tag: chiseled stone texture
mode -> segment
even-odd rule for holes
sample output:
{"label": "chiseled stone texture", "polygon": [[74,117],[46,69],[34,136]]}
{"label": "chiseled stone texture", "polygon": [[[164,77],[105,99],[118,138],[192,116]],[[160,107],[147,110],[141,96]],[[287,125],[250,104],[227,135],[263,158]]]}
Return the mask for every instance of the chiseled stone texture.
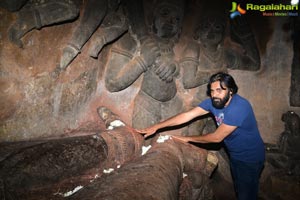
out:
{"label": "chiseled stone texture", "polygon": [[[133,100],[140,86],[140,79],[127,89],[114,93],[108,92],[104,86],[103,77],[105,66],[111,44],[106,46],[97,59],[89,57],[87,49],[93,41],[92,37],[84,47],[81,52],[66,70],[57,77],[53,76],[53,72],[57,66],[64,46],[68,41],[73,30],[79,22],[75,21],[31,31],[22,38],[24,45],[23,50],[9,42],[7,32],[11,23],[16,19],[16,15],[0,8],[0,89],[0,141],[15,141],[52,136],[56,133],[66,132],[73,129],[79,129],[84,124],[98,121],[96,108],[100,106],[106,106],[119,115],[126,123],[131,124],[131,118],[133,106]],[[290,30],[284,28],[288,22],[286,17],[276,18],[263,18],[259,22],[252,20],[253,29],[256,35],[260,49],[262,65],[260,70],[256,72],[250,72],[238,70],[228,70],[236,79],[239,88],[239,93],[250,100],[256,114],[260,131],[265,142],[271,143],[276,141],[279,135],[284,129],[284,124],[280,119],[282,114],[288,110],[292,110],[299,114],[300,108],[289,106],[289,92],[291,80],[291,68],[293,53],[293,47]],[[180,97],[187,103],[194,97],[179,88],[178,92]],[[185,30],[183,36],[175,50],[179,56],[185,41]]]}

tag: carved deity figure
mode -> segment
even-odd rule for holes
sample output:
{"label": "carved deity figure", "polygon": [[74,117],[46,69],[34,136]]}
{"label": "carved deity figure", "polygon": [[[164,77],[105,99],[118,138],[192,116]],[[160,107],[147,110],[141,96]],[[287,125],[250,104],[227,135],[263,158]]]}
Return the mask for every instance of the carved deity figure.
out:
{"label": "carved deity figure", "polygon": [[[203,90],[210,76],[215,73],[221,71],[227,71],[227,69],[236,69],[254,71],[260,69],[260,57],[254,36],[247,21],[242,15],[230,20],[230,31],[232,40],[235,44],[235,47],[225,44],[227,18],[225,14],[224,4],[218,3],[214,3],[214,1],[204,1],[202,5],[202,12],[200,12],[199,19],[194,30],[194,39],[187,43],[180,62],[183,72],[183,76],[182,81],[184,89],[193,89],[200,90],[195,94],[194,106],[204,98],[206,98],[202,95],[206,93]],[[198,127],[194,133],[198,133],[204,127]]]}
{"label": "carved deity figure", "polygon": [[68,66],[75,58],[81,51],[82,48],[85,44],[90,38],[97,29],[97,33],[93,36],[93,43],[89,51],[91,57],[97,58],[99,53],[103,47],[103,46],[119,37],[121,35],[128,29],[127,21],[122,9],[120,6],[120,0],[88,0],[85,5],[84,12],[79,25],[75,29],[70,40],[67,45],[63,50],[63,54],[61,58],[60,63],[59,70],[65,70]]}
{"label": "carved deity figure", "polygon": [[[207,83],[208,77],[217,71],[226,70],[227,68],[254,71],[260,69],[260,56],[254,35],[245,17],[240,16],[230,20],[230,31],[232,40],[240,45],[240,51],[236,50],[233,48],[224,46],[224,42],[227,20],[223,9],[218,9],[214,6],[215,9],[211,9],[211,3],[205,3],[204,2],[199,24],[195,30],[194,40],[187,46],[182,59],[182,63],[184,70],[183,84],[186,89],[193,88]],[[223,6],[220,3],[219,6]]]}
{"label": "carved deity figure", "polygon": [[143,27],[137,28],[138,33],[134,34],[130,31],[114,44],[111,50],[111,55],[106,67],[106,71],[105,84],[107,89],[111,92],[115,92],[120,91],[128,87],[136,81],[139,77],[143,76],[140,89],[134,101],[134,105],[132,123],[133,127],[138,128],[143,128],[154,124],[167,117],[178,113],[182,106],[182,103],[176,95],[177,91],[175,80],[178,74],[179,69],[175,58],[174,47],[178,40],[180,34],[184,12],[184,1],[170,0],[156,1],[154,4],[153,16],[149,23],[150,31],[140,31]]}
{"label": "carved deity figure", "polygon": [[278,169],[285,169],[289,173],[293,174],[300,175],[299,171],[300,169],[300,117],[296,113],[292,111],[288,111],[282,115],[282,121],[285,122],[285,131],[281,134],[277,144],[271,144],[267,143],[266,145],[267,157],[267,161],[273,166]]}
{"label": "carved deity figure", "polygon": [[0,0],[0,6],[8,10],[13,12],[17,11],[17,19],[15,23],[10,26],[9,33],[9,38],[11,42],[22,48],[23,44],[21,40],[23,36],[32,30],[36,29],[40,29],[46,26],[65,22],[70,20],[74,20],[79,14],[79,0],[55,0],[51,1],[37,0]]}
{"label": "carved deity figure", "polygon": [[[95,31],[99,28],[94,37],[93,43],[89,51],[90,56],[96,58],[104,45],[116,39],[128,29],[127,21],[120,6],[120,0],[89,0],[84,2],[83,16],[81,17],[79,25],[75,29],[69,42],[63,50],[59,66],[55,70],[56,73],[66,69],[68,66],[80,52],[82,48],[90,38]],[[55,0],[51,1],[33,0],[0,0],[0,6],[12,12],[17,11],[17,21],[9,28],[9,38],[11,42],[22,48],[23,46],[21,39],[27,33],[34,29],[41,29],[42,27],[61,23],[73,20],[78,17],[81,0]]]}

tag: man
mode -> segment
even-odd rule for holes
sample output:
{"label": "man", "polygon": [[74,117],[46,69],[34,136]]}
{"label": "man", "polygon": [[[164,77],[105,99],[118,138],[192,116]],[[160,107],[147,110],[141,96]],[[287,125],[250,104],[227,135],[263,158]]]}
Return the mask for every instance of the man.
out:
{"label": "man", "polygon": [[259,179],[265,159],[264,144],[260,135],[252,108],[249,102],[245,99],[237,94],[238,88],[232,76],[226,73],[221,72],[215,74],[210,77],[207,87],[207,95],[211,98],[205,100],[199,104],[199,106],[188,111],[177,115],[159,123],[145,129],[137,130],[140,133],[147,137],[153,134],[158,130],[167,127],[183,124],[197,117],[211,112],[215,117],[218,127],[213,133],[199,136],[171,136],[175,139],[185,142],[208,143],[218,143],[224,140],[230,156],[230,163],[234,184],[237,194],[238,200],[243,200],[247,199],[252,200],[257,199],[259,186]]}

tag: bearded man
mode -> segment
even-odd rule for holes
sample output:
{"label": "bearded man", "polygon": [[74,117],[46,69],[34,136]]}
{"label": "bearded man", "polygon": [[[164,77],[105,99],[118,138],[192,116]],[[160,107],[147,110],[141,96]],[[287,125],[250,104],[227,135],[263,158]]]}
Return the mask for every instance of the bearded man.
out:
{"label": "bearded man", "polygon": [[265,157],[264,144],[259,132],[255,116],[251,105],[249,101],[237,94],[238,88],[232,76],[226,73],[220,72],[211,76],[207,85],[207,94],[210,98],[203,101],[196,107],[186,112],[184,112],[145,129],[135,130],[147,137],[155,133],[162,128],[180,125],[190,121],[195,118],[209,113],[210,112],[214,115],[218,127],[213,133],[197,136],[173,136],[171,137],[182,142],[209,143],[218,143],[224,140],[230,156],[230,163],[235,189],[239,200],[253,200],[257,199],[259,186],[259,179],[264,163]]}

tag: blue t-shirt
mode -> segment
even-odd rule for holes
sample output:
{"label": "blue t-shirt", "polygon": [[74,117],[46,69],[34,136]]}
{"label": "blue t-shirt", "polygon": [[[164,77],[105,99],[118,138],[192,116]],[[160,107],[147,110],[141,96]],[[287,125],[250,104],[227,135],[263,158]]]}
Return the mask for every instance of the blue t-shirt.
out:
{"label": "blue t-shirt", "polygon": [[265,157],[264,143],[260,135],[254,113],[251,104],[245,99],[237,94],[234,94],[228,106],[227,106],[222,109],[218,109],[213,106],[210,98],[205,100],[199,104],[199,108],[200,107],[207,111],[211,112],[215,117],[218,126],[223,123],[229,125],[238,127],[233,132],[224,139],[224,142],[232,159],[238,160],[246,162],[251,162],[264,161]]}

